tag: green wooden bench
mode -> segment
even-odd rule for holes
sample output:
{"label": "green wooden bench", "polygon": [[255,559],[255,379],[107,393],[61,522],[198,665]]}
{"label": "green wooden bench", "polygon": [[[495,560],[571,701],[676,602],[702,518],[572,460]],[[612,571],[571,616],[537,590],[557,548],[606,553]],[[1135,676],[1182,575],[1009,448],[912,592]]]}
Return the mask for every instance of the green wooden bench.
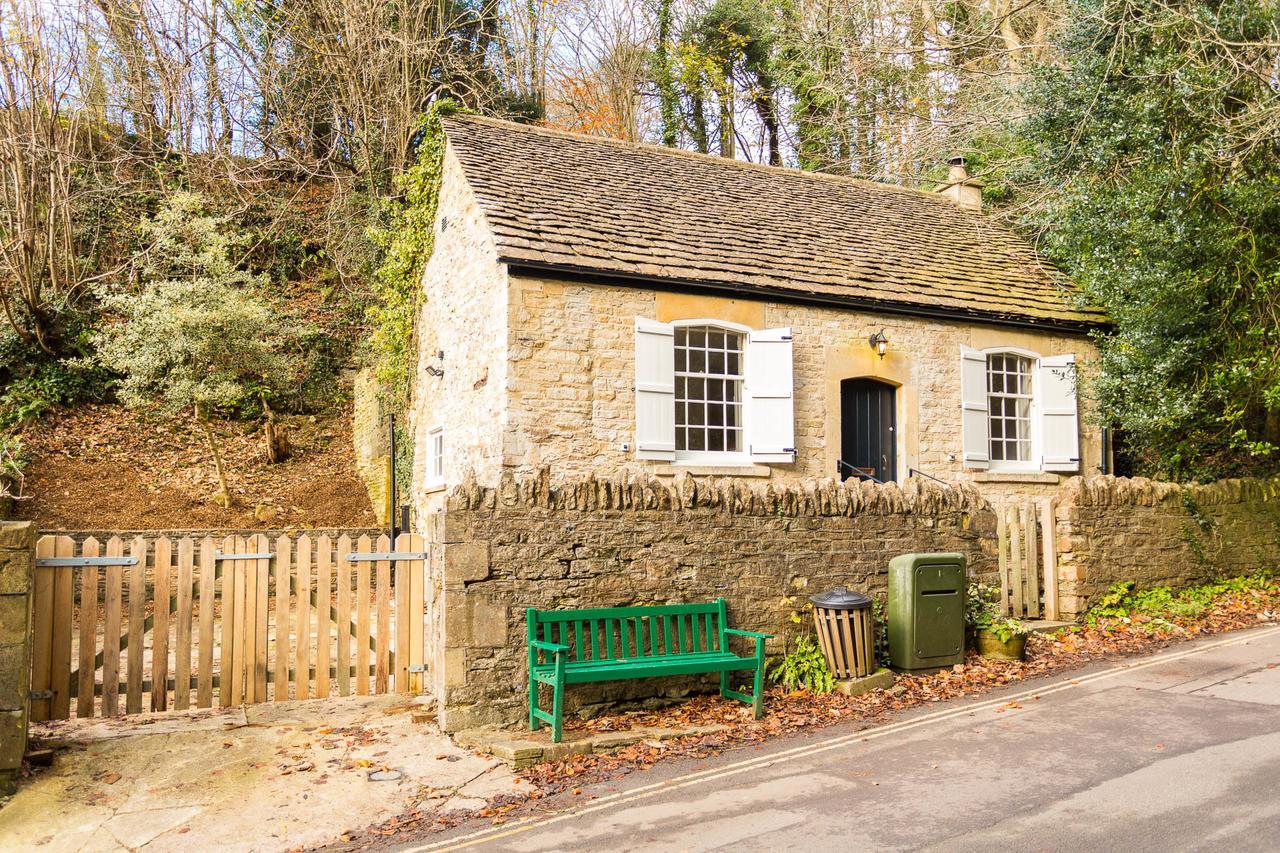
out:
{"label": "green wooden bench", "polygon": [[[720,673],[720,695],[752,704],[756,719],[763,717],[764,644],[771,635],[727,628],[725,599],[721,598],[707,604],[645,606],[555,611],[526,610],[529,669],[529,728],[536,731],[544,721],[552,726],[553,742],[561,742],[564,687],[569,684],[636,679],[685,674]],[[729,688],[729,672],[754,670],[753,692],[749,695]],[[728,640],[730,635],[755,639],[753,656],[742,657],[730,652]],[[551,713],[538,708],[539,684],[550,686],[553,691]]]}

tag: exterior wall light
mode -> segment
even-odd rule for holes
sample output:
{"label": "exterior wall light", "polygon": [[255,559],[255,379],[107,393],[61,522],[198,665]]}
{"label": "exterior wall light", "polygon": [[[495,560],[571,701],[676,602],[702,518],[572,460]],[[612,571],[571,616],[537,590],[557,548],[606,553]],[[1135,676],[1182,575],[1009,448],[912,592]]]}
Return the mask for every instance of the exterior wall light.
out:
{"label": "exterior wall light", "polygon": [[883,329],[877,333],[871,335],[868,339],[870,345],[877,353],[882,360],[887,352],[889,342]]}

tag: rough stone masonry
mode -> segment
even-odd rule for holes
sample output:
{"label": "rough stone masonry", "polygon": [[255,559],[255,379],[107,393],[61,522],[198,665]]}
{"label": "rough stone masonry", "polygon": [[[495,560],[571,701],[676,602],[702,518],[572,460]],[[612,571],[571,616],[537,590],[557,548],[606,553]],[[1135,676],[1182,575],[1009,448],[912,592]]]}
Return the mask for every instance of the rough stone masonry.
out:
{"label": "rough stone masonry", "polygon": [[[726,597],[732,627],[774,633],[770,653],[782,652],[786,637],[805,621],[807,596],[839,584],[875,592],[885,590],[889,558],[914,551],[957,551],[965,553],[975,574],[994,572],[995,514],[972,485],[948,488],[913,480],[904,487],[817,481],[805,485],[749,486],[734,480],[657,479],[604,481],[588,478],[569,488],[552,488],[545,472],[519,482],[508,475],[496,490],[468,484],[452,492],[446,511],[436,515],[431,538],[441,544],[428,629],[435,652],[435,686],[447,730],[519,720],[525,712],[526,668],[524,608],[559,609],[706,601]],[[670,700],[711,684],[703,679],[661,679],[577,687],[566,693],[566,709],[575,714],[620,699]]]}
{"label": "rough stone masonry", "polygon": [[0,797],[13,793],[26,745],[31,641],[31,596],[34,566],[35,529],[30,522],[7,522],[0,522]]}
{"label": "rough stone masonry", "polygon": [[[732,626],[776,634],[769,653],[782,652],[787,637],[807,627],[806,596],[839,584],[874,593],[885,591],[889,558],[907,552],[959,551],[968,556],[971,575],[995,578],[997,545],[995,511],[972,484],[945,486],[913,478],[903,485],[825,479],[783,484],[692,477],[586,478],[560,486],[545,469],[525,479],[505,475],[496,489],[468,481],[450,492],[446,507],[428,519],[428,537],[433,543],[428,590],[427,660],[446,730],[522,720],[527,686],[524,608],[558,609],[705,601],[725,596]],[[1057,493],[1055,544],[1063,616],[1068,619],[1085,613],[1092,599],[1117,580],[1180,586],[1217,575],[1280,567],[1280,479],[1187,486],[1100,476],[1072,479]],[[659,703],[713,687],[711,680],[690,678],[578,686],[566,693],[566,711],[585,715],[621,699]]]}

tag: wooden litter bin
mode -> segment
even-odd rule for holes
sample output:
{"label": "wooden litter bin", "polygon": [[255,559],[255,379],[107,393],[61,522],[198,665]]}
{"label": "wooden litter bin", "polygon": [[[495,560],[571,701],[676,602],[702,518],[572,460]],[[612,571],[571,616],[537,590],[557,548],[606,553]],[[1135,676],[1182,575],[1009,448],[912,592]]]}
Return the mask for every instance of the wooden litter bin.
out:
{"label": "wooden litter bin", "polygon": [[866,595],[840,587],[811,597],[815,625],[820,645],[827,662],[837,680],[866,677],[876,671],[874,648],[874,629],[871,599]]}

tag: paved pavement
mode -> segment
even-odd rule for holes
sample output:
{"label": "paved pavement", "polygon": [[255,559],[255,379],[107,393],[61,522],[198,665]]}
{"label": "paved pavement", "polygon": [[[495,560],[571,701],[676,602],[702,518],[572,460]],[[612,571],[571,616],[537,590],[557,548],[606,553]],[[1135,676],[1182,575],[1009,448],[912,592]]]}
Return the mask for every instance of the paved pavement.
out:
{"label": "paved pavement", "polygon": [[[484,805],[486,798],[514,789],[512,774],[502,763],[460,750],[430,724],[412,722],[420,704],[396,695],[279,702],[214,710],[36,724],[36,733],[65,742],[51,768],[22,784],[17,795],[0,808],[0,852],[93,853],[100,851],[279,851],[327,842],[345,831],[384,821],[410,808],[470,810]],[[384,781],[371,780],[369,774],[387,765],[397,771]]]}
{"label": "paved pavement", "polygon": [[561,850],[894,850],[1277,850],[1280,841],[1280,627],[1265,627],[1176,647],[1153,657],[1111,664],[1029,684],[1002,696],[934,705],[888,726],[857,731],[845,728],[704,761],[658,767],[623,784],[587,789],[599,798],[563,812],[495,828],[474,823],[445,838],[424,839],[410,849]]}

